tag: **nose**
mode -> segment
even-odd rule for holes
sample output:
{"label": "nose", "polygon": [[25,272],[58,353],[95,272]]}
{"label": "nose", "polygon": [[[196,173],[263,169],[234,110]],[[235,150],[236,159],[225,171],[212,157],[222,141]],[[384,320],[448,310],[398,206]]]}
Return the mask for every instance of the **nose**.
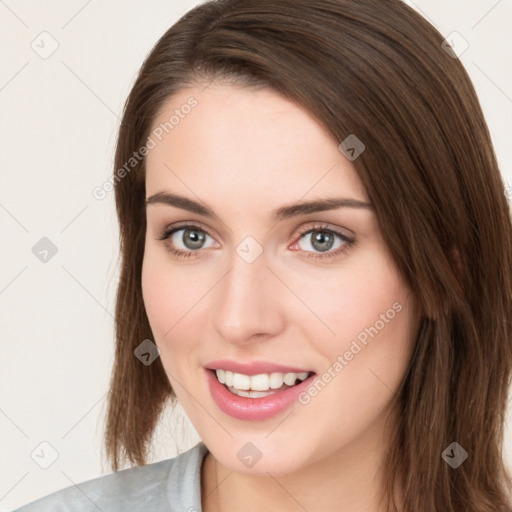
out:
{"label": "nose", "polygon": [[255,261],[249,263],[235,253],[230,261],[232,267],[216,288],[215,305],[212,320],[216,331],[223,340],[240,345],[253,342],[257,340],[261,341],[274,337],[284,329],[285,319],[282,284],[267,266],[268,262],[263,252]]}

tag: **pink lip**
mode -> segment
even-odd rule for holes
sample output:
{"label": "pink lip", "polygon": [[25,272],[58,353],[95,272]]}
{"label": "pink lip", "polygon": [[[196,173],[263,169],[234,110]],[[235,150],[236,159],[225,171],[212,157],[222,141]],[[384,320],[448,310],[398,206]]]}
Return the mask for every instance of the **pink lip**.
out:
{"label": "pink lip", "polygon": [[228,360],[216,360],[218,361],[213,361],[205,365],[206,368],[211,370],[222,369],[237,373],[239,373],[250,376],[255,375],[268,373],[268,374],[277,372],[280,373],[298,373],[309,372],[309,370],[285,366],[263,361],[259,362],[244,363]]}
{"label": "pink lip", "polygon": [[[222,384],[217,379],[214,371],[206,368],[205,372],[211,394],[216,404],[223,412],[236,419],[250,421],[266,420],[284,411],[293,405],[298,399],[298,395],[307,389],[315,377],[314,372],[306,379],[299,384],[265,397],[259,398],[251,398],[238,396],[232,393]],[[271,372],[258,370],[249,375]],[[282,373],[287,373],[291,370],[287,370]],[[224,368],[223,364],[218,367]],[[272,368],[277,368],[273,364]]]}

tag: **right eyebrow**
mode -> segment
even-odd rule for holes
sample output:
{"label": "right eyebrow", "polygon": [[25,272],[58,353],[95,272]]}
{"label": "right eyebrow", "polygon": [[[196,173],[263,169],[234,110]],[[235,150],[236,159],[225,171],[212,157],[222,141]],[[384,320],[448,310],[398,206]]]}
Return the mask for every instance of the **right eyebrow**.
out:
{"label": "right eyebrow", "polygon": [[218,218],[218,216],[210,209],[200,203],[180,195],[169,193],[160,192],[146,199],[146,206],[150,204],[161,204],[168,205],[183,209],[211,218]]}

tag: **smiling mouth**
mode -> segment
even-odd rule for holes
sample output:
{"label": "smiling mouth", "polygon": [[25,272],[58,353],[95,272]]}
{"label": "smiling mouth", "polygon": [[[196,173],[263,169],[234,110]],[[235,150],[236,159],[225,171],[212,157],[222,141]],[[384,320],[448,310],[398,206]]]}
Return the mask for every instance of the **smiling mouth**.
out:
{"label": "smiling mouth", "polygon": [[295,386],[311,376],[313,372],[306,372],[296,373],[292,372],[286,373],[277,372],[252,375],[251,376],[222,369],[211,370],[215,375],[219,383],[223,384],[226,389],[232,393],[238,396],[250,398],[261,398],[275,394]]}

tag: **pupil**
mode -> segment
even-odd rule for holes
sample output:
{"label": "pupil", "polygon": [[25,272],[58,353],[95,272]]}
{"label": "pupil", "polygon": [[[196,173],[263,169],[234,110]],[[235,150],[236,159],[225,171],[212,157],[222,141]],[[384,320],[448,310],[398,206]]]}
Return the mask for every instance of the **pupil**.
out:
{"label": "pupil", "polygon": [[183,236],[183,241],[185,245],[190,249],[196,249],[201,248],[205,238],[205,234],[197,230],[191,229],[185,229]]}
{"label": "pupil", "polygon": [[333,236],[326,232],[317,232],[317,234],[313,236],[313,242],[312,244],[315,249],[319,251],[324,252],[330,249],[334,242]]}

